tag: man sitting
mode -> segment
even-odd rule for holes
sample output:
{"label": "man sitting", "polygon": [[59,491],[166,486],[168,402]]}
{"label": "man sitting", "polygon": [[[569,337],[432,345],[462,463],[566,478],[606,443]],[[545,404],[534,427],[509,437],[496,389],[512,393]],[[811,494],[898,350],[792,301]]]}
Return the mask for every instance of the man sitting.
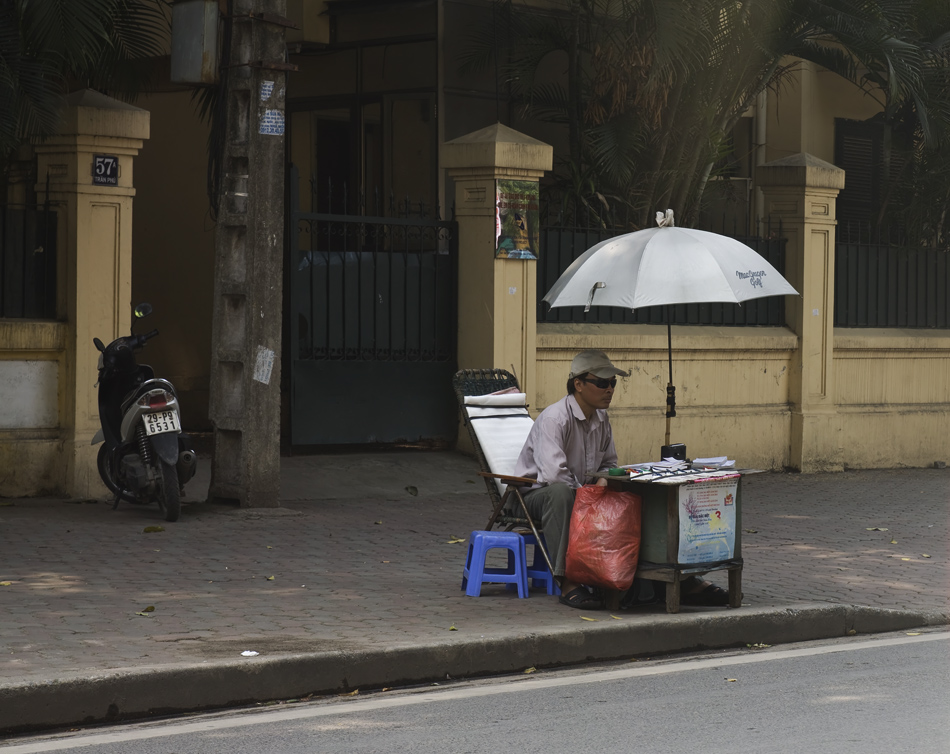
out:
{"label": "man sitting", "polygon": [[[538,480],[537,485],[524,495],[525,504],[532,516],[540,519],[554,562],[554,574],[561,586],[561,603],[583,609],[601,609],[604,603],[582,586],[565,578],[565,562],[571,516],[576,489],[593,481],[593,474],[617,466],[617,456],[607,413],[616,385],[616,375],[628,376],[628,372],[616,368],[603,351],[590,350],[579,353],[573,360],[567,384],[567,395],[541,412],[531,430],[514,469],[514,475]],[[606,484],[606,480],[598,479],[597,484]]]}
{"label": "man sitting", "polygon": [[[541,412],[531,430],[514,468],[514,475],[538,480],[537,484],[524,493],[525,503],[532,517],[539,518],[553,559],[554,574],[561,587],[560,603],[579,609],[603,609],[603,601],[582,585],[565,579],[565,564],[571,518],[576,490],[585,484],[594,483],[596,474],[617,466],[618,461],[607,411],[613,397],[618,375],[626,377],[629,373],[615,367],[603,351],[587,350],[576,355],[572,362],[567,384],[567,395]],[[726,591],[707,582],[692,577],[683,582],[683,604],[726,604],[729,598]],[[690,596],[702,593],[704,602],[691,601]],[[606,479],[596,477],[596,485],[606,485]]]}

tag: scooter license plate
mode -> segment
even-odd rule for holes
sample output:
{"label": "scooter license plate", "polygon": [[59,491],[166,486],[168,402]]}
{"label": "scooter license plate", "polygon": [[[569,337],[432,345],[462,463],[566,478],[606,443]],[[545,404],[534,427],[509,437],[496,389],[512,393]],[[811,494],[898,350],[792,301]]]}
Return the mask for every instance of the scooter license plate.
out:
{"label": "scooter license plate", "polygon": [[148,436],[163,433],[180,431],[180,427],[179,416],[177,410],[172,409],[153,413],[144,414],[142,418]]}

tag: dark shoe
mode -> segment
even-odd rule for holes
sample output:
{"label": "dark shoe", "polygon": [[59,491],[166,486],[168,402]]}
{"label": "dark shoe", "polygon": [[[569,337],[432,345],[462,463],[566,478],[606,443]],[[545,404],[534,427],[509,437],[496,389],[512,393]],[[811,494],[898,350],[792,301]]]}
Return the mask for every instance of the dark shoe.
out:
{"label": "dark shoe", "polygon": [[559,602],[570,607],[585,610],[599,610],[604,609],[604,604],[602,600],[594,596],[583,586],[579,586],[567,593],[559,596]]}
{"label": "dark shoe", "polygon": [[[696,591],[685,592],[681,592],[680,602],[682,605],[695,606],[724,606],[728,605],[729,599],[729,595],[728,591],[714,584],[710,583]],[[685,586],[689,580],[683,582]]]}
{"label": "dark shoe", "polygon": [[653,581],[643,579],[635,578],[631,587],[624,594],[621,600],[620,609],[629,609],[641,606],[650,605],[658,603],[663,595],[658,595],[658,591]]}

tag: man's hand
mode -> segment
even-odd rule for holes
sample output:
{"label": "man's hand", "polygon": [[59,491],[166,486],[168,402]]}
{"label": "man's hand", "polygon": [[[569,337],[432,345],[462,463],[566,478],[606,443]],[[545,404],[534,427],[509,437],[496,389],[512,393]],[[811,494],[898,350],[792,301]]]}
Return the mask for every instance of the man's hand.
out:
{"label": "man's hand", "polygon": [[604,477],[599,477],[596,482],[596,486],[607,486],[607,479]]}

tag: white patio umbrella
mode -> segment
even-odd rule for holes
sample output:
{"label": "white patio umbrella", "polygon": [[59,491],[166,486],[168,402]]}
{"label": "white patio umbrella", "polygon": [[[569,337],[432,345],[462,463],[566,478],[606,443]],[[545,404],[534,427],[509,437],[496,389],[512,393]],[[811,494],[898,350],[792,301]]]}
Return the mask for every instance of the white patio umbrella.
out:
{"label": "white patio umbrella", "polygon": [[[672,209],[657,213],[658,227],[614,237],[593,246],[572,263],[542,299],[552,307],[584,306],[586,312],[593,305],[635,309],[648,306],[696,303],[737,303],[763,297],[798,293],[772,265],[750,247],[734,239],[710,232],[675,227]],[[666,445],[670,446],[670,420],[675,414],[675,389],[673,385],[671,329],[668,317],[668,342],[669,382],[667,388],[667,416]]]}

